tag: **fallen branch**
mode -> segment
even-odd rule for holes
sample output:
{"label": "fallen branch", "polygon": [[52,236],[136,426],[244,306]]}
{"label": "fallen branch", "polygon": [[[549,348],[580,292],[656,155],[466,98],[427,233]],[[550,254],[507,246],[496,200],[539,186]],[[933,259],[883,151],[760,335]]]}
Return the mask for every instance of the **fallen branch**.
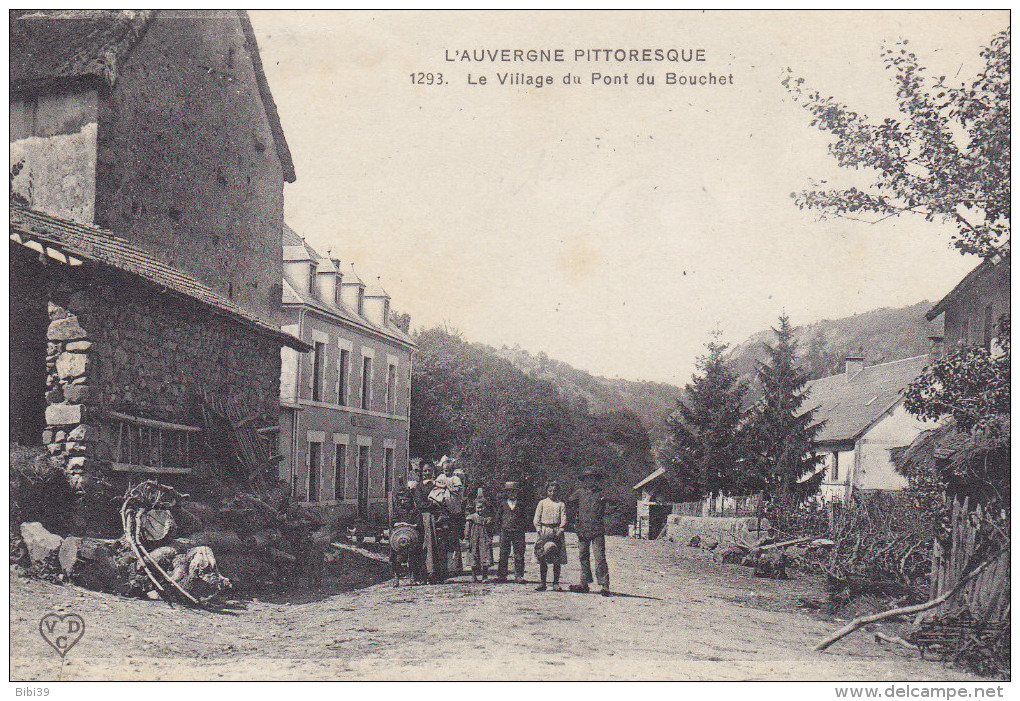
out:
{"label": "fallen branch", "polygon": [[796,545],[818,539],[816,536],[808,536],[786,541],[758,546],[750,550],[753,552],[757,551],[759,552],[786,547]]}
{"label": "fallen branch", "polygon": [[940,596],[924,603],[893,609],[883,612],[866,616],[858,617],[815,646],[813,651],[823,651],[832,644],[864,625],[897,616],[906,615],[917,613],[939,606],[956,594],[971,580],[981,573],[984,569],[1001,555],[1005,550],[1004,548],[980,564],[959,580],[951,590]]}
{"label": "fallen branch", "polygon": [[126,503],[121,511],[122,523],[126,540],[133,553],[142,567],[149,580],[151,581],[167,603],[173,606],[166,591],[150,570],[146,561],[139,551],[132,534],[129,529],[127,512],[126,514]]}
{"label": "fallen branch", "polygon": [[883,634],[885,633],[877,632],[875,636],[876,641],[883,641],[898,644],[906,648],[913,650],[919,650],[918,646],[911,643],[898,636],[890,636]]}

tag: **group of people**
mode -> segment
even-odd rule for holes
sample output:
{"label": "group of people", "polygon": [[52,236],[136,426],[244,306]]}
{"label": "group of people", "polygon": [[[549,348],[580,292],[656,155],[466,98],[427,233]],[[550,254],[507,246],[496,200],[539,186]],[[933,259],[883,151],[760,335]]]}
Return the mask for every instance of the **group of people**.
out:
{"label": "group of people", "polygon": [[[489,569],[493,564],[493,535],[499,535],[499,552],[495,582],[506,582],[512,554],[515,582],[525,582],[525,532],[533,526],[537,534],[534,556],[539,565],[541,581],[537,591],[547,591],[550,568],[553,591],[560,591],[561,566],[567,562],[565,535],[567,524],[567,504],[560,499],[558,482],[550,481],[530,521],[521,498],[519,482],[505,482],[503,498],[495,512],[491,511],[482,488],[477,489],[473,498],[466,498],[467,479],[450,459],[443,457],[435,471],[429,463],[420,468],[411,464],[406,487],[396,492],[390,533],[391,561],[396,587],[400,582],[401,571],[406,569],[411,583],[440,583],[464,570],[461,539],[467,542],[467,566],[474,581],[489,581]],[[589,592],[591,583],[597,581],[603,595],[610,596],[609,572],[605,556],[604,514],[607,502],[600,489],[601,474],[593,468],[582,473],[581,485],[566,501],[576,504],[577,522],[573,525],[578,539],[581,570],[581,583],[569,586],[572,592]],[[592,556],[595,561],[594,578],[591,563]]]}

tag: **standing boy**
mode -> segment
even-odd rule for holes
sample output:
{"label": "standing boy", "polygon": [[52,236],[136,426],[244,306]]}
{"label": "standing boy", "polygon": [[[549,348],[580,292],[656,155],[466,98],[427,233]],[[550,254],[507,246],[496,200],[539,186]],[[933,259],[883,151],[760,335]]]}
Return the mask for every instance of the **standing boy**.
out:
{"label": "standing boy", "polygon": [[497,581],[505,582],[507,578],[510,552],[513,550],[515,572],[515,580],[519,583],[524,582],[525,559],[524,555],[525,541],[525,533],[529,520],[519,499],[519,485],[515,482],[506,482],[504,488],[506,497],[501,504],[497,519],[500,535],[500,551],[497,572]]}
{"label": "standing boy", "polygon": [[577,504],[577,513],[576,534],[578,539],[581,574],[581,581],[579,585],[571,585],[570,590],[574,592],[589,592],[589,584],[593,581],[590,558],[593,553],[595,560],[595,579],[601,587],[601,595],[610,596],[609,572],[605,554],[605,533],[604,518],[607,499],[602,493],[599,481],[602,475],[595,468],[589,468],[581,476],[581,486],[569,497],[568,501]]}

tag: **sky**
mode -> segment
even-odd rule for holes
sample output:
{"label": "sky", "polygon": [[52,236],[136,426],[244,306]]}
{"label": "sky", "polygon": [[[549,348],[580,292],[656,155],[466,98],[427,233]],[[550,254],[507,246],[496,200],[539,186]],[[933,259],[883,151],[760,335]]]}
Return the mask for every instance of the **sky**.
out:
{"label": "sky", "polygon": [[[860,183],[865,174],[840,170],[827,152],[828,137],[810,126],[808,113],[793,103],[779,82],[787,66],[813,87],[872,117],[895,116],[895,88],[879,57],[884,44],[905,38],[931,73],[964,81],[980,69],[979,49],[1010,21],[1006,12],[443,12],[253,11],[251,15],[267,76],[294,159],[298,181],[285,186],[287,222],[317,248],[351,263],[366,282],[379,277],[396,310],[410,313],[414,328],[446,324],[473,341],[538,351],[599,375],[684,384],[713,329],[734,344],[771,325],[784,310],[795,325],[940,298],[978,261],[949,249],[950,229],[919,217],[891,219],[876,224],[820,217],[797,208],[789,195],[820,179],[836,185]],[[683,63],[575,60],[575,49],[701,50],[704,60]],[[563,62],[459,61],[457,51],[563,49]],[[732,76],[730,85],[666,85],[666,74]],[[498,74],[551,75],[552,85],[499,85]],[[627,77],[627,85],[591,84],[592,73]],[[433,74],[433,86],[413,83],[418,72]],[[641,73],[656,78],[653,86],[636,84]],[[568,72],[582,84],[562,84]]]}

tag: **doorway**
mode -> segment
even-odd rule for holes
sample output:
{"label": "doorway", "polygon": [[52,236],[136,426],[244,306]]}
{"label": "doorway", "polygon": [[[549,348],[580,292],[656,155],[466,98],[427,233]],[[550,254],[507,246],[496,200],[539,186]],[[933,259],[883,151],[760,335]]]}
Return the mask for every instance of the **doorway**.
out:
{"label": "doorway", "polygon": [[361,518],[368,518],[368,502],[370,459],[370,446],[359,446],[357,473],[357,504],[358,516]]}

